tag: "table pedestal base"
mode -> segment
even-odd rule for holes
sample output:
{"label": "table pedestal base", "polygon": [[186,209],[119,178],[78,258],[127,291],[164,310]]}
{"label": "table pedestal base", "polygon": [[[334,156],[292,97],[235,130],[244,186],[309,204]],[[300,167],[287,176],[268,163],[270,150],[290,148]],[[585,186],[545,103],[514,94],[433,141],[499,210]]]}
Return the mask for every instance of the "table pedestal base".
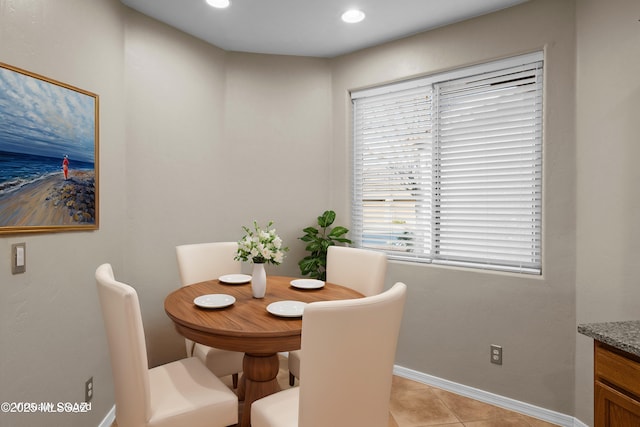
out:
{"label": "table pedestal base", "polygon": [[256,400],[274,393],[280,391],[280,387],[277,381],[277,377],[280,366],[279,359],[277,354],[255,354],[245,353],[243,361],[243,374],[238,389],[238,394],[239,400],[244,400],[244,405],[240,427],[250,427],[250,420],[251,404]]}

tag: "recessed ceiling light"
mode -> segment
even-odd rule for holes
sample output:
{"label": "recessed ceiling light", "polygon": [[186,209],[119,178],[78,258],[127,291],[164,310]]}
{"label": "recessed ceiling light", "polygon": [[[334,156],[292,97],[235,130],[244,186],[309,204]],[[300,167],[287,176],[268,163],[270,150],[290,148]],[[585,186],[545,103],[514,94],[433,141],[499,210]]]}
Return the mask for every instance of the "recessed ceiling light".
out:
{"label": "recessed ceiling light", "polygon": [[230,1],[228,0],[206,0],[207,4],[208,4],[213,7],[218,8],[225,8],[229,6],[230,5]]}
{"label": "recessed ceiling light", "polygon": [[356,9],[346,11],[342,16],[342,20],[345,22],[350,23],[357,23],[361,21],[365,18],[365,13],[361,11]]}

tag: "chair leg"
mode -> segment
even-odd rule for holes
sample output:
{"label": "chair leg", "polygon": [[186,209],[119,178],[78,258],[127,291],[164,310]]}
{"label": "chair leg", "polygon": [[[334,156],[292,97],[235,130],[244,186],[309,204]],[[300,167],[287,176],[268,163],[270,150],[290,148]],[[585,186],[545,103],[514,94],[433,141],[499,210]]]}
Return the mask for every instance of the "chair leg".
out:
{"label": "chair leg", "polygon": [[295,377],[290,371],[289,374],[289,384],[292,388],[294,386],[295,382]]}
{"label": "chair leg", "polygon": [[238,373],[234,373],[233,375],[232,373],[232,380],[233,388],[236,389],[238,385]]}

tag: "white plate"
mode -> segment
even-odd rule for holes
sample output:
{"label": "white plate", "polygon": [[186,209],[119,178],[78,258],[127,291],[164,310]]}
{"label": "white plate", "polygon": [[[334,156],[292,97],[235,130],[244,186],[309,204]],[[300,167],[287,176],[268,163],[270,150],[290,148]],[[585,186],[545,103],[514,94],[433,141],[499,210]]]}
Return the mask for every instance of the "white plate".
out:
{"label": "white plate", "polygon": [[241,284],[250,282],[252,277],[251,275],[241,274],[227,274],[229,275],[224,275],[219,277],[219,280],[224,283],[231,284]]}
{"label": "white plate", "polygon": [[318,289],[324,287],[325,282],[320,280],[314,279],[297,279],[290,282],[293,287],[303,289]]}
{"label": "white plate", "polygon": [[304,307],[308,304],[303,302],[297,301],[286,300],[272,303],[267,306],[267,311],[272,314],[282,317],[299,317],[303,315]]}
{"label": "white plate", "polygon": [[194,299],[194,304],[200,307],[205,308],[221,308],[229,306],[233,304],[237,300],[233,296],[225,294],[207,294],[198,297]]}

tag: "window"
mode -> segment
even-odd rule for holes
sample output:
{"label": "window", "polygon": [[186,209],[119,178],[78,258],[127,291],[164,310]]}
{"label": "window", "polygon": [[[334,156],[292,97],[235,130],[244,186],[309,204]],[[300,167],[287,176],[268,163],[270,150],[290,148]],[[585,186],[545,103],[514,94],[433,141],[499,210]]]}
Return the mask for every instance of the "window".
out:
{"label": "window", "polygon": [[353,92],[353,148],[352,237],[357,246],[385,251],[393,259],[541,274],[542,132],[543,61],[539,52],[409,81]]}

